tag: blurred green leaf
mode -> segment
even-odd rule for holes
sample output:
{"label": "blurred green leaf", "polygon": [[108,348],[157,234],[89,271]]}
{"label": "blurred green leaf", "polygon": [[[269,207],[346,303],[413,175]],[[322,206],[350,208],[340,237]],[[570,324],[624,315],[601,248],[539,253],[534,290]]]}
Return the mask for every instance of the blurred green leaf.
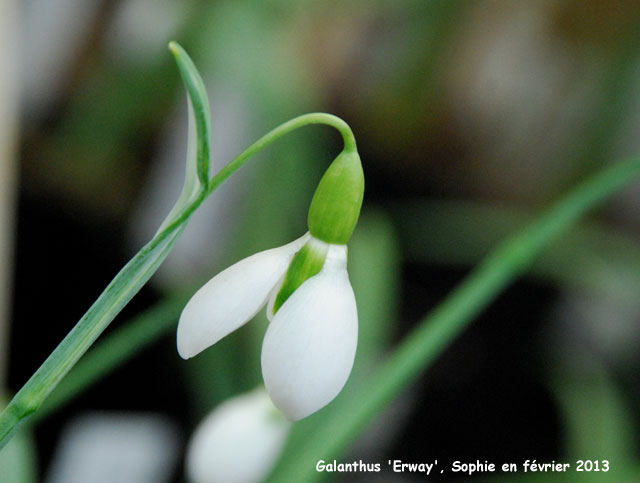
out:
{"label": "blurred green leaf", "polygon": [[638,463],[638,453],[634,439],[636,432],[633,415],[619,387],[607,371],[589,356],[589,361],[580,360],[580,369],[572,368],[566,363],[556,367],[551,377],[553,390],[560,403],[565,431],[565,441],[567,458],[586,460],[608,460],[615,473],[621,469]]}
{"label": "blurred green leaf", "polygon": [[31,431],[23,430],[14,437],[0,452],[0,469],[2,470],[1,483],[34,483],[38,482],[37,467],[38,469],[36,450]]}
{"label": "blurred green leaf", "polygon": [[368,210],[363,213],[349,245],[348,262],[348,271],[357,302],[359,321],[359,332],[358,351],[353,375],[356,379],[372,371],[382,355],[389,347],[396,331],[400,281],[400,256],[398,243],[393,225],[387,215],[381,211]]}
{"label": "blurred green leaf", "polygon": [[[534,220],[534,214],[530,211],[511,206],[483,204],[458,200],[438,201],[417,200],[394,204],[392,208],[396,225],[408,260],[413,262],[466,267],[471,266],[490,252],[491,248],[510,233],[525,226]],[[580,288],[596,293],[605,294],[620,303],[636,304],[640,285],[640,247],[636,241],[610,227],[594,222],[582,222],[569,232],[561,236],[531,267],[528,275],[552,282]]]}

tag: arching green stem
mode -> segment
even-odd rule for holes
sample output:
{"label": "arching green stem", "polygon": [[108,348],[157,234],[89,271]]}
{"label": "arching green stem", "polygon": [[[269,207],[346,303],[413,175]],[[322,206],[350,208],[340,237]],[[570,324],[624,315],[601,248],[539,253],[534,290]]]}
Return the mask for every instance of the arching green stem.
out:
{"label": "arching green stem", "polygon": [[323,124],[334,128],[339,131],[342,136],[344,144],[344,150],[352,151],[356,149],[355,137],[347,123],[338,117],[327,113],[311,113],[302,115],[282,124],[262,137],[234,159],[217,173],[213,178],[208,189],[209,193],[215,190],[227,179],[247,162],[251,157],[270,144],[281,137],[291,132],[304,126],[315,124]]}

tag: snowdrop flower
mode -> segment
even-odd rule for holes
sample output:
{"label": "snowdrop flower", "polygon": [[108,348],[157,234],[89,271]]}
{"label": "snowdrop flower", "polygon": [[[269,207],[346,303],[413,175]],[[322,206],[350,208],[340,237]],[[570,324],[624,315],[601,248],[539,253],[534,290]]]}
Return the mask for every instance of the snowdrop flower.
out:
{"label": "snowdrop flower", "polygon": [[291,424],[283,418],[271,402],[266,392],[262,388],[249,393],[233,398],[221,404],[206,417],[198,426],[188,445],[185,464],[185,468],[189,481],[196,483],[251,483],[263,480],[272,468],[281,452],[289,432]]}
{"label": "snowdrop flower", "polygon": [[186,359],[194,356],[247,322],[266,304],[270,323],[263,342],[261,364],[266,388],[274,404],[290,420],[299,420],[315,412],[333,400],[345,384],[353,366],[357,343],[357,312],[354,294],[347,275],[347,243],[356,225],[363,197],[364,180],[359,157],[354,148],[346,149],[335,159],[322,178],[312,200],[308,217],[309,232],[289,244],[253,255],[224,270],[201,288],[188,303],[180,318],[177,335],[178,353]]}

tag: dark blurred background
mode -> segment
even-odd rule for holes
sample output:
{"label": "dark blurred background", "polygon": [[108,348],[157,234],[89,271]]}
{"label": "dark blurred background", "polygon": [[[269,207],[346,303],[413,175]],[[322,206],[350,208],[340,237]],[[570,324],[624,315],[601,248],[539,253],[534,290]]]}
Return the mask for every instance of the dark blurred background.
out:
{"label": "dark blurred background", "polygon": [[[166,42],[177,39],[193,57],[206,82],[212,106],[214,171],[266,131],[299,114],[320,110],[336,114],[353,126],[365,171],[366,191],[360,233],[349,250],[363,268],[350,274],[359,301],[361,327],[376,324],[379,338],[366,363],[372,367],[503,238],[528,223],[537,212],[600,168],[640,152],[640,3],[633,0],[596,1],[311,1],[3,0],[6,51],[0,63],[0,139],[3,143],[2,223],[3,290],[0,385],[15,393],[93,302],[116,272],[153,234],[179,194],[184,169],[187,117],[185,94]],[[355,445],[353,454],[370,460],[522,462],[526,459],[566,461],[608,459],[637,469],[640,371],[640,184],[634,184],[548,250],[528,275],[506,291],[395,404],[392,421]],[[112,417],[125,427],[145,427],[155,443],[165,481],[181,481],[184,446],[195,424],[216,402],[259,384],[259,339],[266,323],[261,319],[202,356],[184,363],[177,355],[171,331],[33,428],[35,481],[59,481],[64,471],[84,471],[80,454],[72,464],[64,456],[76,431],[97,431],[89,418]],[[222,268],[252,252],[285,243],[305,231],[306,212],[316,182],[340,148],[339,137],[328,128],[308,127],[274,144],[208,200],[160,271],[116,320],[106,336],[134,316],[175,293],[189,293]],[[419,481],[422,476],[385,474],[380,481]],[[465,480],[461,475],[445,474],[442,479]]]}

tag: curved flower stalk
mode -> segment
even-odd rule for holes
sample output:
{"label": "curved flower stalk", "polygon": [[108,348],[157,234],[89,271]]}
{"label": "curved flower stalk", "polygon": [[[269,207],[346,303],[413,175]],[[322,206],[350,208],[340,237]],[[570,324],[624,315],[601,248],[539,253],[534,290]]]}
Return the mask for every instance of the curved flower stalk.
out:
{"label": "curved flower stalk", "polygon": [[263,342],[261,364],[266,388],[274,404],[291,420],[299,420],[315,412],[333,400],[345,384],[353,366],[357,343],[357,311],[355,299],[347,274],[347,243],[355,227],[363,200],[364,180],[359,157],[354,147],[348,147],[336,158],[322,178],[311,203],[308,220],[309,232],[291,243],[255,254],[226,269],[203,286],[187,304],[181,316],[177,333],[178,353],[185,359],[192,357],[215,343],[247,322],[265,305],[270,323]]}
{"label": "curved flower stalk", "polygon": [[286,441],[291,425],[276,409],[263,389],[258,389],[254,391],[228,400],[217,407],[198,425],[188,445],[185,464],[185,471],[190,482],[197,483],[211,483],[215,482],[236,483],[255,483],[263,480],[274,465]]}

